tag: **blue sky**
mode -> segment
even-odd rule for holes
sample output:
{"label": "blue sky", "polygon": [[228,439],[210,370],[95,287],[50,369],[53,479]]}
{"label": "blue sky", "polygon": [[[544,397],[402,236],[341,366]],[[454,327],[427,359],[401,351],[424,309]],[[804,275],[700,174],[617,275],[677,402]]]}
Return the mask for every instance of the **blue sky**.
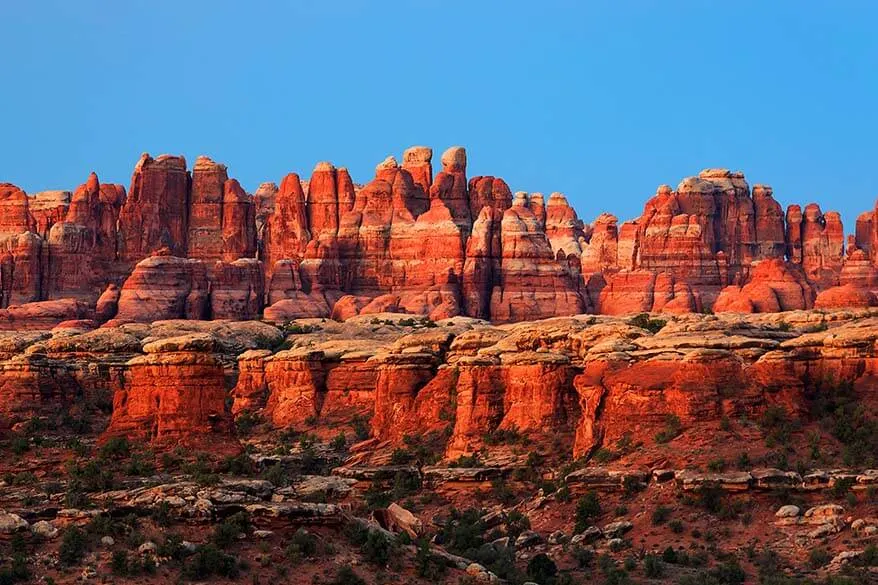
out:
{"label": "blue sky", "polygon": [[842,212],[849,233],[856,214],[873,206],[878,190],[878,35],[874,34],[878,5],[871,2],[736,1],[718,2],[405,1],[305,0],[296,1],[5,1],[0,9],[2,138],[0,142],[0,181],[12,181],[30,192],[52,188],[74,188],[94,169],[104,181],[127,183],[140,152],[184,154],[190,162],[201,152],[223,162],[248,190],[293,170],[308,175],[318,160],[348,166],[357,182],[368,181],[377,162],[413,144],[431,145],[437,153],[455,143],[468,148],[470,174],[502,175],[514,190],[565,192],[587,222],[606,209],[625,219],[635,217],[659,183],[673,183],[708,166],[742,169],[751,183],[771,183],[781,204],[816,202]]}

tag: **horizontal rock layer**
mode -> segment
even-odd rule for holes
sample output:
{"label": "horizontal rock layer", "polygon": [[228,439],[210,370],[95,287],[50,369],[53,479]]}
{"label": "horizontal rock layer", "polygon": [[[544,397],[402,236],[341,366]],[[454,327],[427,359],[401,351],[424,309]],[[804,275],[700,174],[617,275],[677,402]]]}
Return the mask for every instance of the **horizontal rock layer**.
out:
{"label": "horizontal rock layer", "polygon": [[867,409],[875,406],[878,309],[798,311],[764,315],[671,315],[666,322],[579,316],[500,326],[463,316],[434,323],[391,312],[356,316],[343,323],[313,319],[290,325],[286,339],[279,329],[260,322],[165,321],[96,328],[93,321],[77,320],[51,331],[7,332],[0,335],[0,422],[7,427],[35,416],[112,399],[112,419],[104,437],[126,435],[162,446],[182,442],[234,448],[231,418],[248,412],[280,428],[339,428],[360,419],[376,440],[403,445],[408,436],[436,437],[447,458],[477,452],[492,436],[506,432],[551,439],[577,457],[630,435],[650,445],[672,414],[683,428],[745,416],[754,420],[769,407],[780,406],[793,415],[806,413],[815,394],[848,382]]}

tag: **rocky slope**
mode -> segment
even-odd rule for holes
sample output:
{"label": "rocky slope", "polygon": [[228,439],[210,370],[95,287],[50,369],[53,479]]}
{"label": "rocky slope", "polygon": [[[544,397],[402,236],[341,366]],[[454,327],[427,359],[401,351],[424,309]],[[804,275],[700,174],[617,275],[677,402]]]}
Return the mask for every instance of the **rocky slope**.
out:
{"label": "rocky slope", "polygon": [[[437,321],[395,312],[353,316],[343,322],[319,318],[296,320],[282,329],[258,321],[172,320],[99,327],[91,320],[69,321],[52,329],[0,333],[0,401],[3,441],[0,535],[24,537],[30,569],[64,583],[86,575],[158,579],[234,578],[244,572],[257,581],[281,580],[306,558],[308,574],[335,579],[335,565],[365,562],[364,577],[378,569],[432,582],[487,582],[499,575],[512,582],[577,582],[619,569],[635,579],[704,577],[711,571],[821,576],[846,571],[869,578],[868,564],[875,562],[878,425],[874,418],[878,309],[706,315],[694,313],[629,317],[578,315],[507,325],[461,316]],[[559,573],[551,580],[538,570],[545,554]],[[79,529],[83,556],[68,552]]]}
{"label": "rocky slope", "polygon": [[[812,308],[869,307],[878,302],[873,291],[877,283],[874,247],[878,225],[873,212],[862,213],[846,242],[840,216],[812,204],[781,209],[768,185],[749,186],[742,173],[710,168],[684,180],[675,188],[662,184],[637,219],[622,223],[605,213],[589,224],[580,220],[563,194],[514,193],[502,179],[491,176],[467,177],[467,153],[459,146],[444,151],[435,177],[430,148],[416,146],[404,152],[401,165],[392,155],[377,166],[373,180],[357,186],[345,169],[320,162],[307,180],[292,172],[277,185],[265,182],[252,197],[229,174],[226,166],[201,156],[190,170],[182,156],[140,157],[127,192],[122,185],[101,184],[94,172],[75,192],[50,191],[29,195],[9,183],[0,185],[0,328],[11,328],[29,313],[57,322],[91,315],[99,298],[104,301],[94,317],[127,321],[147,322],[160,319],[266,318],[279,324],[296,318],[403,312],[438,320],[459,315],[504,322],[586,313],[608,314],[729,311],[769,312]],[[84,306],[29,304],[63,300]]]}

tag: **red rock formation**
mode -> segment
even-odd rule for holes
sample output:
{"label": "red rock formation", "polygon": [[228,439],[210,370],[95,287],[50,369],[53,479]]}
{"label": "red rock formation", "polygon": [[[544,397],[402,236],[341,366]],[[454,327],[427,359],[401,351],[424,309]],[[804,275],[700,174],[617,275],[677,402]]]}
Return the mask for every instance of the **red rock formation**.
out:
{"label": "red rock formation", "polygon": [[[593,224],[589,241],[581,248],[581,271],[584,273],[601,272],[619,267],[618,258],[619,237],[616,216],[605,213],[599,216]],[[561,248],[566,254],[575,253],[576,250],[572,238],[568,242],[568,248]],[[550,198],[550,216],[551,218],[552,202]],[[561,246],[552,245],[556,250]]]}
{"label": "red rock formation", "polygon": [[599,301],[596,308],[600,314],[616,315],[633,314],[651,311],[654,303],[656,273],[639,269],[638,271],[623,271],[608,278],[606,284],[600,292]]}
{"label": "red rock formation", "polygon": [[224,247],[223,243],[225,183],[228,179],[227,167],[204,156],[198,156],[192,171],[192,177],[188,229],[188,256],[206,261],[214,261],[223,259]]}
{"label": "red rock formation", "polygon": [[235,446],[230,437],[232,429],[231,418],[225,407],[226,390],[222,363],[209,353],[183,351],[179,352],[150,353],[133,359],[127,364],[120,388],[114,393],[112,422],[102,437],[124,436],[130,439],[150,442],[159,446],[198,445],[221,451]]}
{"label": "red rock formation", "polygon": [[491,297],[493,289],[500,286],[502,250],[501,232],[502,228],[502,211],[486,205],[482,209],[473,225],[472,232],[468,240],[466,251],[466,258],[463,275],[462,294],[465,311],[468,316],[484,319],[489,319],[491,312]]}
{"label": "red rock formation", "polygon": [[[33,194],[29,199],[29,211],[34,220],[37,234],[44,238],[48,235],[49,230],[54,224],[64,220],[67,215],[72,195],[71,191],[53,190]],[[115,228],[115,221],[113,227]]]}
{"label": "red rock formation", "polygon": [[715,252],[719,237],[714,228],[717,215],[716,185],[703,179],[691,177],[682,182],[675,193],[667,186],[661,186],[654,197],[647,204],[644,213],[638,221],[639,229],[637,240],[637,267],[658,272],[672,272],[679,277],[701,284],[719,284],[721,279]]}
{"label": "red rock formation", "polygon": [[96,302],[95,317],[98,321],[105,322],[115,318],[118,311],[118,304],[121,292],[119,286],[115,284],[109,284]]}
{"label": "red rock formation", "polygon": [[[575,210],[571,207],[563,194],[555,192],[551,194],[545,209],[546,216],[545,221],[545,231],[553,251],[557,256],[560,250],[565,256],[573,255],[577,257],[581,255],[585,236],[584,226],[577,216]],[[616,266],[615,247],[612,248],[612,266]],[[613,222],[613,231],[615,231],[615,222]],[[599,219],[604,218],[605,213]]]}
{"label": "red rock formation", "polygon": [[599,291],[599,300],[595,305],[598,312],[611,315],[624,315],[651,312],[681,313],[701,311],[703,307],[702,300],[685,281],[678,280],[671,274],[640,270],[636,271],[622,271],[607,277],[606,285]]}
{"label": "red rock formation", "polygon": [[[34,416],[56,413],[62,408],[69,407],[81,390],[63,360],[55,360],[39,354],[32,355],[20,354],[0,363],[0,412],[5,424],[27,420]],[[29,327],[39,326],[35,322],[25,321]],[[4,327],[0,316],[0,330]]]}
{"label": "red rock formation", "polygon": [[[562,194],[521,196],[515,210],[507,183],[496,177],[480,176],[466,181],[466,152],[455,146],[442,155],[442,171],[432,177],[432,151],[424,146],[406,149],[401,166],[391,156],[378,166],[373,181],[358,189],[344,169],[320,162],[307,183],[290,173],[280,185],[262,184],[255,197],[248,196],[222,165],[199,156],[189,179],[183,157],[144,155],[133,172],[130,198],[121,186],[100,184],[94,174],[73,194],[48,191],[31,199],[11,184],[0,186],[0,306],[50,298],[77,298],[93,305],[109,284],[123,282],[137,262],[165,247],[175,256],[205,261],[217,300],[210,299],[218,315],[241,318],[253,314],[258,285],[249,270],[225,268],[217,278],[211,273],[217,260],[230,265],[242,258],[262,259],[267,302],[275,319],[328,314],[342,296],[352,295],[360,300],[339,305],[339,315],[386,308],[439,318],[462,314],[501,320],[599,310],[622,312],[637,310],[672,312],[710,308],[724,286],[750,284],[752,263],[786,256],[804,269],[806,281],[817,291],[848,284],[864,290],[872,286],[874,262],[852,254],[845,258],[842,224],[836,212],[822,213],[816,205],[789,207],[785,220],[769,186],[755,185],[751,193],[742,173],[710,168],[683,180],[675,190],[662,185],[637,219],[620,225],[609,213],[584,226]],[[861,215],[849,249],[873,254],[874,211]],[[748,294],[728,288],[725,303],[737,293],[736,307],[748,307]]]}
{"label": "red rock formation", "polygon": [[801,264],[803,259],[802,228],[803,217],[800,205],[791,205],[787,207],[786,216],[786,256],[789,261],[797,264]]}
{"label": "red rock formation", "polygon": [[431,186],[433,181],[431,159],[432,161],[432,148],[421,146],[415,146],[406,149],[403,155],[403,159],[402,168],[411,174],[414,184],[419,192],[419,198],[425,201],[428,201]]}
{"label": "red rock formation", "polygon": [[640,226],[637,221],[627,221],[622,224],[618,231],[617,256],[617,268],[624,270],[634,270],[638,262]]}
{"label": "red rock formation", "polygon": [[858,248],[865,251],[867,255],[871,253],[874,211],[868,211],[860,214],[856,220],[854,245]]}
{"label": "red rock formation", "polygon": [[4,309],[0,309],[0,330],[27,330],[50,329],[64,321],[92,318],[93,312],[89,306],[75,299],[61,299],[49,301],[31,302],[21,305],[12,305]]}
{"label": "red rock formation", "polygon": [[119,251],[120,258],[129,262],[137,262],[153,252],[166,247],[176,256],[185,256],[188,249],[189,201],[189,186],[190,180],[184,157],[162,155],[155,159],[144,153],[135,168],[128,197],[119,215],[120,246]]}
{"label": "red rock formation", "polygon": [[87,181],[74,192],[65,220],[52,224],[44,244],[41,295],[49,298],[74,297],[93,304],[115,273],[117,236],[116,221],[124,200],[124,189],[116,185],[101,186],[95,173],[91,173]]}
{"label": "red rock formation", "polygon": [[264,263],[267,268],[273,267],[276,262],[285,259],[297,260],[301,258],[311,237],[308,227],[304,193],[298,174],[290,173],[282,181],[275,200],[275,212],[268,217],[265,228],[264,251]]}
{"label": "red rock formation", "polygon": [[444,152],[441,157],[442,171],[435,176],[430,192],[431,199],[440,199],[449,210],[454,221],[461,229],[464,234],[468,233],[472,224],[472,214],[467,194],[466,167],[467,163],[466,150],[461,147],[451,147]]}
{"label": "red rock formation", "polygon": [[282,352],[265,363],[265,377],[269,392],[267,404],[265,410],[266,416],[277,426],[301,424],[307,419],[315,417],[319,414],[325,389],[325,373],[321,361],[322,353],[313,351],[296,350],[288,352]]}
{"label": "red rock formation", "polygon": [[867,252],[861,249],[848,249],[848,255],[845,259],[844,263],[839,275],[839,284],[843,286],[849,285],[862,290],[878,289],[878,269],[872,263]]}
{"label": "red rock formation", "polygon": [[814,308],[819,309],[838,309],[847,308],[870,307],[878,305],[878,298],[872,291],[863,289],[847,283],[846,285],[831,287],[822,291],[818,294],[814,303]]}
{"label": "red rock formation", "polygon": [[13,236],[25,231],[36,231],[36,225],[29,211],[29,199],[23,190],[10,183],[0,183],[0,240]]}
{"label": "red rock formation", "polygon": [[18,304],[35,302],[40,300],[41,296],[42,254],[43,242],[34,232],[24,232],[15,237],[11,237],[0,243],[0,308]]}
{"label": "red rock formation", "polygon": [[258,319],[262,311],[265,291],[264,282],[264,273],[261,263],[251,258],[241,258],[232,262],[217,262],[213,268],[210,285],[210,316],[214,319],[224,319],[243,320]]}
{"label": "red rock formation", "polygon": [[737,266],[747,266],[755,257],[755,247],[757,242],[756,225],[757,220],[753,200],[750,196],[749,188],[742,173],[729,171],[725,169],[708,169],[699,173],[699,177],[708,181],[715,186],[714,196],[716,201],[717,222],[716,237],[717,249],[724,251],[733,270],[737,270]]}
{"label": "red rock formation", "polygon": [[309,181],[309,186],[307,212],[308,224],[311,236],[318,239],[333,238],[337,235],[339,223],[339,200],[337,174],[335,167],[327,162],[321,162],[316,165]]}
{"label": "red rock formation", "polygon": [[255,216],[257,237],[260,242],[264,239],[264,232],[268,218],[275,212],[275,202],[278,191],[278,187],[275,183],[269,182],[261,183],[253,195],[253,199],[255,208]]}
{"label": "red rock formation", "polygon": [[713,306],[713,312],[752,312],[761,313],[813,308],[815,294],[813,288],[808,284],[802,271],[793,264],[774,259],[760,262],[752,271],[749,282],[743,286],[730,286],[723,289]]}
{"label": "red rock formation", "polygon": [[752,193],[755,216],[755,240],[757,244],[756,258],[783,258],[785,253],[786,241],[783,210],[778,202],[772,198],[773,191],[771,187],[767,185],[755,184]]}
{"label": "red rock formation", "polygon": [[141,322],[149,322],[166,319],[204,319],[207,313],[208,303],[208,283],[205,265],[199,261],[165,255],[156,255],[148,258],[138,263],[122,287],[118,304],[117,319]]}
{"label": "red rock formation", "polygon": [[526,194],[518,193],[512,207],[504,212],[501,227],[501,244],[502,252],[500,285],[493,290],[491,300],[491,318],[500,321],[514,321],[529,318],[541,318],[550,316],[578,314],[583,311],[583,302],[571,277],[566,263],[558,263],[544,231],[539,229],[539,221],[530,208],[530,202]]}
{"label": "red rock formation", "polygon": [[222,261],[231,262],[244,258],[253,258],[256,253],[255,209],[251,197],[244,192],[236,179],[226,180],[223,186],[221,237],[222,247]]}
{"label": "red rock formation", "polygon": [[512,193],[510,189],[503,179],[490,176],[478,176],[470,179],[468,189],[471,217],[476,218],[479,216],[482,210],[486,206],[501,212],[509,208],[512,202]]}
{"label": "red rock formation", "polygon": [[373,434],[382,439],[400,440],[408,430],[405,421],[415,409],[415,405],[418,394],[435,376],[436,361],[434,355],[419,353],[411,354],[387,354],[376,360],[377,372],[374,396],[374,416],[372,420]]}
{"label": "red rock formation", "polygon": [[813,203],[805,206],[803,222],[801,228],[802,254],[802,266],[808,278],[822,287],[831,286],[836,283],[843,259],[844,247],[844,232],[839,214],[835,212],[822,213],[818,205]]}
{"label": "red rock formation", "polygon": [[280,260],[273,268],[267,296],[269,306],[265,308],[264,317],[267,321],[280,324],[299,318],[328,317],[332,306],[337,298],[325,296],[320,288],[309,288],[305,286],[301,277],[299,262],[292,260]]}
{"label": "red rock formation", "polygon": [[232,411],[237,414],[245,411],[262,413],[277,426],[311,424],[319,418],[321,424],[347,423],[356,415],[371,415],[374,405],[377,371],[376,365],[357,355],[346,356],[328,355],[321,351],[302,348],[278,353],[272,356],[271,352],[259,350],[245,352],[238,359],[240,374],[232,395],[234,399]]}
{"label": "red rock formation", "polygon": [[[717,419],[723,415],[723,395],[739,392],[745,380],[740,360],[728,354],[707,352],[678,360],[649,359],[630,363],[600,360],[588,364],[584,372],[573,381],[579,395],[582,414],[577,430],[573,451],[575,456],[585,455],[601,444],[612,444],[626,432],[642,433],[644,428],[651,429],[661,428],[667,416],[673,414],[683,421]],[[650,407],[645,409],[634,406],[648,400]]]}
{"label": "red rock formation", "polygon": [[272,355],[271,351],[265,350],[250,350],[239,355],[237,361],[239,374],[237,382],[231,393],[233,400],[231,411],[234,416],[245,412],[252,413],[262,411],[266,405],[269,392],[265,374],[265,360]]}
{"label": "red rock formation", "polygon": [[344,321],[359,314],[363,308],[369,304],[372,299],[369,297],[350,295],[345,295],[336,302],[332,309],[331,318],[338,321]]}

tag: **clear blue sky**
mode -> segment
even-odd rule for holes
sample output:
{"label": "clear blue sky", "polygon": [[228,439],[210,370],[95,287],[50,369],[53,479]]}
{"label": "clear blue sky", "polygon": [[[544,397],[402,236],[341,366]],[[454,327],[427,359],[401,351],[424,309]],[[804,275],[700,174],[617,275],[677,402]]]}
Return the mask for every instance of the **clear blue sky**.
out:
{"label": "clear blue sky", "polygon": [[715,165],[744,170],[750,183],[770,182],[782,204],[816,201],[842,212],[849,233],[856,213],[873,207],[878,190],[878,7],[874,2],[737,1],[733,2],[392,1],[316,0],[283,1],[3,1],[0,9],[2,138],[0,142],[0,181],[11,181],[30,191],[75,187],[94,169],[104,181],[127,183],[140,152],[184,154],[190,162],[201,152],[223,162],[248,190],[293,170],[308,175],[315,162],[326,159],[349,168],[359,183],[370,179],[376,162],[413,144],[431,145],[437,153],[453,144],[469,149],[469,173],[502,175],[514,190],[565,192],[587,222],[606,209],[625,219],[638,215],[654,188]]}

